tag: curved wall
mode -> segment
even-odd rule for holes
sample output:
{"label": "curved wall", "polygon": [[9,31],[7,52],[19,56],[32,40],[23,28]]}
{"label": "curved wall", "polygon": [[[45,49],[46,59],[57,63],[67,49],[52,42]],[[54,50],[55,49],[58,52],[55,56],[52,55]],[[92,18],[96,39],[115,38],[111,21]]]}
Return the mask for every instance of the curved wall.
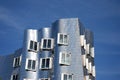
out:
{"label": "curved wall", "polygon": [[[20,80],[27,79],[32,79],[37,80],[39,76],[38,77],[39,71],[39,66],[38,68],[39,63],[38,65],[39,60],[39,56],[38,52],[31,51],[27,50],[29,49],[30,41],[31,40],[37,42],[38,42],[38,31],[37,30],[29,29],[25,31],[24,36],[23,46],[22,59],[21,71],[21,75],[19,76],[21,76]],[[30,70],[26,70],[27,62],[26,64],[27,59],[36,60],[37,62],[36,61],[37,66],[36,64],[36,70],[34,71]]]}

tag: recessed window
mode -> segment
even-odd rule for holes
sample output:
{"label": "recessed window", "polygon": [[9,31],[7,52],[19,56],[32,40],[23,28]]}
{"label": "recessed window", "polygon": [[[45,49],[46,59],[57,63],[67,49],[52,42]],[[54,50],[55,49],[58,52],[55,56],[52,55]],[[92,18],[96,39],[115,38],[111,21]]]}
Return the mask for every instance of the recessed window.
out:
{"label": "recessed window", "polygon": [[59,57],[59,63],[62,65],[70,65],[71,61],[71,53],[64,52],[60,52]]}
{"label": "recessed window", "polygon": [[53,49],[54,45],[54,39],[50,38],[45,38],[41,40],[41,49],[43,49],[48,50]]}
{"label": "recessed window", "polygon": [[13,67],[19,67],[21,63],[21,56],[14,58],[13,65]]}
{"label": "recessed window", "polygon": [[67,34],[59,33],[58,34],[58,38],[57,43],[63,45],[68,45],[68,35]]}
{"label": "recessed window", "polygon": [[34,52],[38,51],[38,49],[39,43],[31,40],[29,44],[29,51],[36,51]]}
{"label": "recessed window", "polygon": [[73,80],[73,74],[70,74],[62,73],[61,79],[62,78],[61,80]]}
{"label": "recessed window", "polygon": [[11,80],[18,80],[19,77],[18,74],[13,74],[15,75],[11,75]]}
{"label": "recessed window", "polygon": [[29,70],[36,71],[36,69],[37,61],[35,60],[30,59],[26,59],[26,69]]}
{"label": "recessed window", "polygon": [[50,78],[40,78],[42,79],[38,79],[41,80],[50,80]]}
{"label": "recessed window", "polygon": [[52,67],[52,58],[41,58],[40,61],[40,69],[51,69]]}

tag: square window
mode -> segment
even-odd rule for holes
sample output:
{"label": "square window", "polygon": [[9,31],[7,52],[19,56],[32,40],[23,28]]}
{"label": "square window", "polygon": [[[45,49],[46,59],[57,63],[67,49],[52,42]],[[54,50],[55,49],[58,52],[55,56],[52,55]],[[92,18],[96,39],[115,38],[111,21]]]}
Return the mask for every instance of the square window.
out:
{"label": "square window", "polygon": [[62,65],[70,65],[71,61],[71,53],[64,52],[60,52],[59,57],[59,63]]}
{"label": "square window", "polygon": [[14,68],[19,67],[21,64],[21,56],[14,58],[13,65]]}
{"label": "square window", "polygon": [[37,60],[36,62],[36,60],[26,59],[26,69],[29,70],[36,71]]}
{"label": "square window", "polygon": [[38,51],[39,43],[31,40],[30,39],[29,46],[28,50],[31,51],[37,52]]}
{"label": "square window", "polygon": [[13,74],[15,75],[11,75],[11,80],[18,80],[19,77],[18,74]]}
{"label": "square window", "polygon": [[73,74],[70,74],[62,73],[61,77],[62,79],[60,80],[73,80]]}
{"label": "square window", "polygon": [[58,36],[57,43],[61,45],[68,45],[68,35],[67,34],[59,33],[58,32]]}
{"label": "square window", "polygon": [[44,69],[42,70],[47,69],[51,69],[52,67],[52,58],[41,58],[40,61],[40,69]]}
{"label": "square window", "polygon": [[46,50],[50,50],[54,48],[54,39],[50,38],[45,38],[41,39],[41,49]]}

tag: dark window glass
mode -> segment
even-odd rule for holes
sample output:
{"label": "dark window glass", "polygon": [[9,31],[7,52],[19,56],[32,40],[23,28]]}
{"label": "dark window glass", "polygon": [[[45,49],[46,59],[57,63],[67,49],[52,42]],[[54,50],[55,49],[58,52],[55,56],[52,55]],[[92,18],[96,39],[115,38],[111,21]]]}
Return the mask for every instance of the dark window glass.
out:
{"label": "dark window glass", "polygon": [[63,43],[63,36],[64,35],[60,34],[60,43]]}
{"label": "dark window glass", "polygon": [[17,65],[17,61],[18,61],[16,57],[15,59],[15,68]]}
{"label": "dark window glass", "polygon": [[50,59],[46,59],[46,68],[49,68],[49,65]]}
{"label": "dark window glass", "polygon": [[37,42],[35,42],[34,45],[34,50],[37,50]]}
{"label": "dark window glass", "polygon": [[33,49],[33,41],[30,41],[30,49]]}
{"label": "dark window glass", "polygon": [[32,65],[32,69],[35,69],[36,62],[33,60]]}
{"label": "dark window glass", "polygon": [[64,78],[64,80],[67,80],[67,75],[65,73]]}
{"label": "dark window glass", "polygon": [[45,59],[42,59],[42,68],[45,68]]}
{"label": "dark window glass", "polygon": [[51,41],[52,40],[48,39],[48,46],[46,47],[51,48]]}
{"label": "dark window glass", "polygon": [[43,48],[46,48],[47,44],[47,40],[45,39],[44,38],[43,44]]}
{"label": "dark window glass", "polygon": [[28,69],[31,69],[32,60],[28,60]]}

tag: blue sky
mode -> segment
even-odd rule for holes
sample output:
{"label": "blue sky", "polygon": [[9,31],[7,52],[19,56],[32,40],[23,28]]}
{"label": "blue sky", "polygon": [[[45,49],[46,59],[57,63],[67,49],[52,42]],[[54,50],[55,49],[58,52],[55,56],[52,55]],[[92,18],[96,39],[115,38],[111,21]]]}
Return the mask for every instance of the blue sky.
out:
{"label": "blue sky", "polygon": [[120,27],[120,0],[0,0],[0,49],[0,55],[5,55],[13,53],[16,49],[22,47],[23,37],[24,30],[28,28],[38,29],[44,27],[50,26],[52,22],[60,18],[65,18],[78,17],[84,25],[87,29],[88,28],[94,32],[95,50],[95,60],[96,68],[97,80],[119,80],[120,76]]}

